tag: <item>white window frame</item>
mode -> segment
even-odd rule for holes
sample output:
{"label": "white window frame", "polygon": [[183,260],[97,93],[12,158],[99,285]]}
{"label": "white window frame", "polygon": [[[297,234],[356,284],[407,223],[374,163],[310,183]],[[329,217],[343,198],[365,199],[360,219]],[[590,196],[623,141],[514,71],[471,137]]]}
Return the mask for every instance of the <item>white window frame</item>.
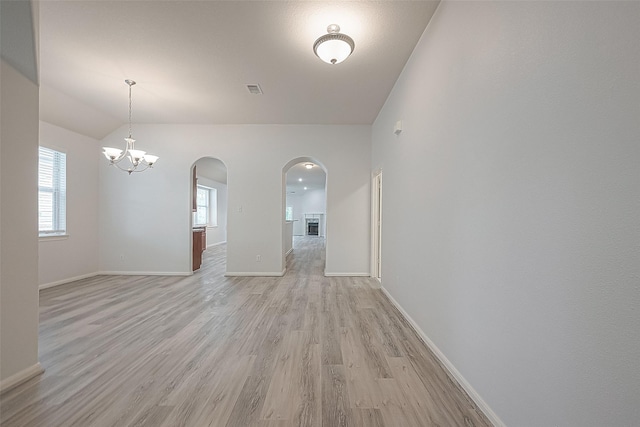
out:
{"label": "white window frame", "polygon": [[[213,227],[217,226],[217,189],[201,185],[197,185],[197,192],[201,191],[206,192],[206,200],[205,204],[200,204],[200,198],[196,197],[196,211],[194,217],[194,226],[204,226]],[[197,221],[201,215],[199,215],[201,209],[207,209],[206,218],[206,222],[202,223]]]}
{"label": "white window frame", "polygon": [[[39,151],[38,182],[38,195],[39,237],[56,237],[67,236],[67,205],[66,200],[67,196],[66,173],[66,153],[57,149],[40,146]],[[51,200],[48,204],[42,195],[50,194]],[[42,219],[48,215],[51,219]]]}

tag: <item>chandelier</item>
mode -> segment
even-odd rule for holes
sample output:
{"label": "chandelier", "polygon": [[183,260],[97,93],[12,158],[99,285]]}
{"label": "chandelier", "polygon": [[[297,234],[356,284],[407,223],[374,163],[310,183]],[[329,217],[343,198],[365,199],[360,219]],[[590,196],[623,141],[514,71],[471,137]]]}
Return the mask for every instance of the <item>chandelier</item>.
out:
{"label": "chandelier", "polygon": [[345,60],[353,51],[355,47],[355,44],[352,38],[347,35],[340,33],[340,28],[337,24],[332,24],[327,27],[328,33],[318,38],[313,45],[313,51],[323,61],[330,64],[337,64]]}
{"label": "chandelier", "polygon": [[[129,114],[128,118],[129,128],[129,136],[125,138],[126,145],[124,150],[110,147],[103,147],[103,153],[110,163],[110,165],[115,165],[117,168],[130,174],[134,172],[141,172],[153,166],[159,157],[154,155],[148,154],[144,151],[135,149],[135,141],[131,135],[131,116],[132,106],[131,87],[137,83],[128,79],[124,81],[129,87]],[[130,165],[124,169],[120,164],[126,157],[129,161]]]}

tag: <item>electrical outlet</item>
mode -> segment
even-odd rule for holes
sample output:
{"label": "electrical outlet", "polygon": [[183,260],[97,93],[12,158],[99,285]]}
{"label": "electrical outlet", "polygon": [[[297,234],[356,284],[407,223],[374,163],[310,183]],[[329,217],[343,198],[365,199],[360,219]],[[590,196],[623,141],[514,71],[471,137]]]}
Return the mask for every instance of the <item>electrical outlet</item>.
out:
{"label": "electrical outlet", "polygon": [[256,255],[256,262],[261,262],[261,255]]}

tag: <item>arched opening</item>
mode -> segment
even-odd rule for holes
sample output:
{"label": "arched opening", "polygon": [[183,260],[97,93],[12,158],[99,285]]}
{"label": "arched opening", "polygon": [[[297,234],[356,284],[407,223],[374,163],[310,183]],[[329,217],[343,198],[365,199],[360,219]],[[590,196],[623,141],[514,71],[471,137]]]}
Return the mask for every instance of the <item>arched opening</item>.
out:
{"label": "arched opening", "polygon": [[286,266],[287,256],[294,250],[297,245],[319,245],[323,248],[321,262],[324,271],[324,266],[326,241],[328,237],[327,198],[327,170],[318,160],[310,157],[300,157],[292,160],[283,167],[283,209],[282,217],[284,222],[283,229],[283,262]]}
{"label": "arched opening", "polygon": [[227,191],[227,169],[225,164],[219,159],[212,157],[202,157],[193,164],[191,170],[191,212],[190,219],[192,240],[191,251],[191,263],[193,271],[216,267],[224,271],[226,263],[227,223],[228,202]]}

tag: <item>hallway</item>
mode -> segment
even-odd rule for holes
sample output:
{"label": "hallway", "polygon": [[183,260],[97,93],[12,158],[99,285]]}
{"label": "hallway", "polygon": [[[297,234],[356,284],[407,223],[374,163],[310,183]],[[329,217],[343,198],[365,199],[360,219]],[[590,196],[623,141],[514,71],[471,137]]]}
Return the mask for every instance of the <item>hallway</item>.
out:
{"label": "hallway", "polygon": [[324,239],[315,237],[297,238],[293,253],[287,258],[287,274],[283,277],[224,277],[224,244],[206,251],[203,269],[190,277],[98,276],[40,292],[40,361],[47,372],[2,395],[0,424],[5,427],[24,426],[282,426],[486,426],[490,424],[450,378],[370,278],[324,277]]}

